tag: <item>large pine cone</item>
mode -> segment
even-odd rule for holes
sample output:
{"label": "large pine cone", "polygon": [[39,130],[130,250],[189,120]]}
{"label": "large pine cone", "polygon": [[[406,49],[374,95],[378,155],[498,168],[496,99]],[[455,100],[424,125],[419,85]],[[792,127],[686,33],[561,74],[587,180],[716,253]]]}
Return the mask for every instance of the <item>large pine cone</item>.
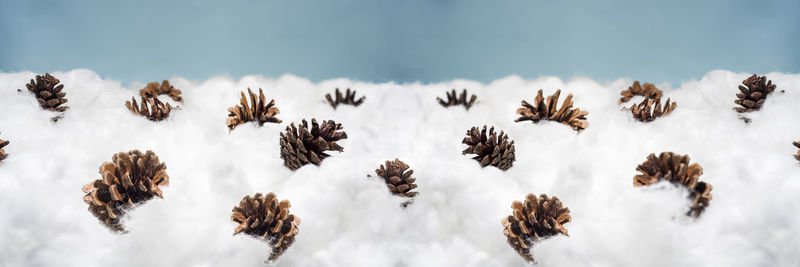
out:
{"label": "large pine cone", "polygon": [[662,91],[658,89],[651,83],[645,83],[644,86],[640,85],[639,81],[635,81],[632,86],[625,90],[621,91],[622,98],[620,98],[619,103],[621,104],[626,102],[633,98],[635,95],[643,96],[647,99],[661,98],[662,94]]}
{"label": "large pine cone", "polygon": [[145,117],[152,121],[160,121],[166,119],[169,115],[173,107],[168,103],[163,103],[156,97],[149,98],[141,97],[141,105],[139,105],[133,96],[131,101],[126,101],[125,105],[129,110],[135,114]]}
{"label": "large pine cone", "polygon": [[344,104],[349,105],[358,106],[364,102],[365,98],[364,96],[355,101],[355,97],[356,91],[354,90],[351,92],[350,88],[346,89],[344,97],[339,90],[339,88],[335,88],[335,100],[330,94],[326,94],[326,99],[331,106],[335,109],[340,104]]}
{"label": "large pine cone", "polygon": [[178,102],[183,103],[183,99],[181,96],[182,91],[172,86],[167,80],[163,80],[161,84],[157,82],[152,82],[147,84],[145,88],[141,89],[139,92],[141,97],[146,98],[153,98],[159,95],[167,95],[173,100]]}
{"label": "large pine cone", "polygon": [[733,109],[740,113],[755,111],[760,109],[768,95],[774,91],[777,85],[772,84],[771,80],[767,80],[767,76],[758,76],[755,74],[741,82],[746,86],[739,85],[740,93],[737,93],[735,103],[742,107],[736,107]]}
{"label": "large pine cone", "polygon": [[480,162],[481,167],[491,165],[505,171],[512,166],[515,159],[515,154],[514,141],[509,141],[508,137],[502,130],[498,136],[493,127],[490,128],[488,137],[486,131],[488,126],[483,126],[482,131],[477,127],[472,127],[466,134],[468,135],[462,141],[463,144],[467,144],[469,147],[462,151],[462,155],[469,154],[477,154],[472,158]]}
{"label": "large pine cone", "polygon": [[643,163],[636,168],[641,174],[634,176],[634,187],[645,186],[664,180],[668,181],[674,184],[683,186],[689,190],[692,201],[691,210],[686,214],[697,217],[705,209],[712,197],[710,193],[712,186],[704,182],[698,181],[703,172],[702,167],[697,163],[690,163],[690,159],[688,155],[679,155],[672,152],[663,152],[657,157],[651,153]]}
{"label": "large pine cone", "polygon": [[521,105],[524,106],[516,111],[521,116],[514,121],[517,122],[529,120],[536,123],[543,119],[562,123],[567,125],[579,132],[589,126],[585,116],[589,113],[578,108],[572,108],[573,103],[572,100],[573,95],[569,94],[564,100],[561,108],[557,108],[557,104],[561,90],[557,90],[553,95],[549,96],[545,99],[543,96],[542,89],[540,89],[535,97],[533,105],[523,100]]}
{"label": "large pine cone", "polygon": [[285,133],[280,134],[281,157],[284,161],[284,165],[290,169],[295,170],[309,163],[319,165],[321,161],[330,156],[324,151],[335,151],[342,152],[344,149],[335,142],[347,138],[346,132],[338,131],[342,129],[342,125],[334,122],[333,120],[324,121],[320,126],[315,119],[312,119],[312,125],[309,132],[307,120],[303,119],[299,127],[295,127],[294,123],[286,127]]}
{"label": "large pine cone", "polygon": [[8,145],[10,142],[6,140],[0,139],[0,161],[4,160],[9,155],[5,152],[4,147]]}
{"label": "large pine cone", "polygon": [[271,192],[264,196],[260,193],[256,193],[254,197],[247,195],[240,201],[239,205],[234,207],[232,211],[231,220],[239,224],[234,231],[234,235],[242,233],[252,236],[258,239],[269,243],[272,248],[268,260],[273,261],[279,257],[286,249],[292,245],[299,230],[296,226],[300,224],[300,219],[293,214],[289,214],[290,202],[287,200],[278,201],[275,194]]}
{"label": "large pine cone", "polygon": [[[411,192],[418,186],[414,183],[416,179],[410,176],[413,174],[413,170],[409,170],[409,166],[398,159],[393,160],[395,161],[386,161],[385,164],[380,166],[380,168],[375,170],[376,174],[380,177],[383,178],[390,192],[394,195],[412,198],[418,194],[418,192]],[[404,207],[411,203],[411,199],[407,202],[403,203]]]}
{"label": "large pine cone", "polygon": [[260,87],[258,99],[249,87],[248,90],[248,94],[250,98],[250,105],[248,105],[247,98],[242,90],[241,95],[240,104],[228,109],[229,114],[226,121],[230,132],[237,127],[237,126],[246,122],[254,121],[258,122],[261,127],[266,122],[275,123],[281,123],[281,120],[274,116],[280,113],[279,109],[275,107],[275,102],[273,98],[268,104],[261,88]]}
{"label": "large pine cone", "polygon": [[548,198],[547,194],[541,194],[538,198],[533,194],[527,194],[524,204],[519,201],[514,201],[511,206],[513,213],[502,220],[502,224],[505,228],[503,232],[507,238],[508,243],[528,262],[533,262],[533,257],[531,248],[534,243],[559,234],[569,236],[567,229],[562,226],[571,221],[571,217],[569,208],[563,207],[561,201],[556,197]]}
{"label": "large pine cone", "polygon": [[62,91],[64,84],[59,85],[60,81],[48,73],[43,76],[39,75],[35,76],[35,82],[32,78],[26,86],[29,91],[35,94],[40,105],[44,109],[53,111],[62,112],[68,109],[64,104],[68,101],[65,97],[66,93]]}
{"label": "large pine cone", "polygon": [[[793,144],[796,148],[800,149],[800,141],[797,141],[793,142]],[[800,160],[800,151],[799,149],[795,155],[795,157],[799,162]]]}
{"label": "large pine cone", "polygon": [[99,171],[103,177],[85,185],[82,189],[86,194],[83,198],[89,206],[89,210],[110,229],[119,232],[126,232],[120,219],[130,209],[155,197],[163,198],[160,186],[168,186],[169,178],[166,172],[166,166],[150,149],[144,153],[137,150],[128,152],[121,152],[114,155],[111,162],[106,162],[102,164]]}
{"label": "large pine cone", "polygon": [[642,122],[649,122],[654,120],[659,117],[667,115],[673,111],[678,105],[674,102],[671,103],[669,97],[662,108],[661,101],[660,97],[653,99],[644,99],[641,103],[637,104],[633,104],[630,108],[632,114],[634,118]]}
{"label": "large pine cone", "polygon": [[477,99],[476,95],[472,94],[468,102],[467,99],[467,92],[465,88],[460,95],[461,96],[456,97],[456,90],[454,89],[450,92],[446,92],[447,101],[445,101],[441,98],[437,97],[438,102],[444,107],[462,105],[468,110],[474,104]]}

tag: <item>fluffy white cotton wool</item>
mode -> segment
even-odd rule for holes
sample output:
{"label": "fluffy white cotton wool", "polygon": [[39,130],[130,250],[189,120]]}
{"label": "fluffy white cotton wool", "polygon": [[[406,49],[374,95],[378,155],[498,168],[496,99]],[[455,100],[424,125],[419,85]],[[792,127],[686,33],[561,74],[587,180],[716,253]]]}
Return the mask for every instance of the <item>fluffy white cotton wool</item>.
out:
{"label": "fluffy white cotton wool", "polygon": [[[629,78],[601,84],[585,77],[564,81],[550,76],[528,81],[514,75],[488,84],[462,80],[433,84],[377,84],[338,79],[317,83],[287,74],[275,80],[251,75],[238,80],[222,76],[199,82],[173,77],[170,83],[183,91],[185,104],[165,121],[155,123],[132,114],[122,105],[148,81],[127,88],[87,70],[52,73],[64,83],[70,108],[56,124],[49,120],[55,114],[41,110],[28,91],[18,92],[35,73],[0,73],[0,138],[12,141],[6,149],[10,155],[0,166],[0,266],[263,266],[269,249],[266,244],[245,236],[231,236],[236,224],[230,221],[231,209],[244,195],[270,191],[292,202],[291,211],[302,219],[296,242],[277,262],[283,266],[523,266],[521,258],[507,245],[500,221],[511,212],[510,204],[530,193],[558,196],[571,210],[573,221],[565,225],[571,236],[552,238],[535,245],[533,252],[540,266],[795,266],[800,260],[800,165],[791,155],[796,152],[791,143],[800,137],[800,75],[773,73],[766,74],[784,93],[771,95],[762,110],[748,115],[753,122],[744,124],[732,109],[738,84],[750,74],[715,71],[675,89],[658,85],[679,106],[672,114],[648,124],[637,122],[617,104],[619,93],[633,82]],[[98,167],[116,152],[152,149],[167,165],[171,184],[164,188],[164,198],[151,201],[126,215],[127,235],[109,233],[86,209],[80,187],[99,176]],[[705,169],[701,179],[713,185],[711,205],[697,221],[682,216],[688,205],[685,191],[665,183],[642,189],[632,187],[636,166],[650,154],[666,151],[688,154]],[[319,166],[310,165],[293,172],[283,166],[279,154],[279,133],[290,123],[305,119],[331,119],[342,123],[349,138],[341,142],[345,152],[335,153]],[[513,123],[521,99],[532,100],[541,87],[547,95],[562,88],[562,98],[573,92],[575,106],[588,111],[589,128],[579,134],[559,123]],[[461,141],[469,127],[487,124],[505,132],[515,141],[517,160],[509,171],[481,167],[468,156],[463,156]],[[238,103],[240,90],[263,88],[267,97],[275,99],[283,124],[245,124],[229,133],[225,124],[226,109]],[[380,179],[368,177],[382,162],[397,157],[413,167],[420,194],[406,210],[399,207],[403,200],[390,194]],[[360,107],[342,106],[334,110],[324,102],[324,95],[337,87],[355,89],[367,99]],[[462,107],[442,108],[434,99],[454,87],[478,95],[478,103],[467,112]]]}

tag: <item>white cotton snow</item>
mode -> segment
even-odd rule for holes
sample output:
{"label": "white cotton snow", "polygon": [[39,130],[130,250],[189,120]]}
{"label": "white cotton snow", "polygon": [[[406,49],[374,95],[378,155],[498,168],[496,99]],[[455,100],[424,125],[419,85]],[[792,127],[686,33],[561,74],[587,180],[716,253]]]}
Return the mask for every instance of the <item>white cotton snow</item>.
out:
{"label": "white cotton snow", "polygon": [[[238,81],[224,75],[201,82],[172,77],[171,84],[183,91],[185,103],[165,121],[155,123],[134,115],[123,106],[147,81],[127,87],[87,70],[51,73],[64,83],[70,108],[56,124],[49,119],[56,114],[42,110],[24,86],[36,74],[29,72],[0,74],[0,138],[10,141],[7,159],[0,163],[0,266],[264,266],[269,249],[266,244],[246,236],[231,236],[236,224],[230,220],[231,209],[246,194],[273,192],[292,203],[291,212],[303,219],[296,241],[276,263],[281,266],[516,266],[525,265],[503,236],[500,220],[511,213],[510,204],[530,193],[558,196],[571,211],[573,221],[565,225],[571,236],[558,236],[534,245],[533,254],[540,266],[797,266],[800,260],[800,164],[794,159],[792,141],[800,140],[800,75],[766,74],[784,93],[771,94],[762,110],[748,115],[753,121],[746,125],[732,109],[738,84],[750,74],[714,70],[698,81],[689,81],[672,90],[667,84],[656,85],[679,106],[672,114],[645,125],[637,121],[617,103],[619,92],[633,83],[629,78],[601,84],[585,77],[564,81],[550,76],[528,81],[514,75],[488,84],[462,80],[433,84],[377,84],[338,79],[315,83],[288,74],[277,79],[249,75]],[[116,152],[151,149],[166,163],[171,185],[164,187],[164,198],[151,201],[128,213],[125,221],[129,234],[112,234],[87,209],[80,186],[100,177],[98,167]],[[662,183],[648,188],[633,188],[635,169],[648,155],[665,151],[687,154],[705,170],[700,179],[713,185],[711,205],[697,221],[683,216],[689,205],[686,190]],[[349,138],[341,142],[345,152],[333,154],[319,166],[308,165],[292,173],[279,158],[279,134],[290,123],[305,119],[331,119],[341,123]],[[514,123],[521,99],[532,100],[540,88],[548,95],[561,88],[563,97],[572,92],[576,107],[588,111],[589,127],[580,134],[559,123]],[[485,125],[504,131],[515,141],[517,162],[506,172],[490,167],[484,168],[464,154],[461,141],[470,127]],[[267,97],[275,99],[283,124],[245,124],[229,133],[225,124],[226,109],[238,103],[240,90],[263,88]],[[391,196],[382,181],[375,178],[374,171],[384,160],[401,159],[413,168],[420,194],[409,208],[401,208],[402,198]],[[461,107],[442,108],[434,99],[452,88],[478,94],[478,103],[468,111]],[[335,110],[324,102],[324,95],[336,88],[352,88],[367,99],[360,107],[342,106]]]}

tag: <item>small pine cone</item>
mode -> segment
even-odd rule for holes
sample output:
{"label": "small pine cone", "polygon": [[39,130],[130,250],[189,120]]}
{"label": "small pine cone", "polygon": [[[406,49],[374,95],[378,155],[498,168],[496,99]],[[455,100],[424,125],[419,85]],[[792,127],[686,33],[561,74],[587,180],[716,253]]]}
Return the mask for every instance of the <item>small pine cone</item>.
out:
{"label": "small pine cone", "polygon": [[300,219],[293,214],[289,214],[290,202],[287,200],[278,201],[275,194],[271,192],[264,196],[260,193],[256,193],[254,197],[247,195],[240,201],[239,205],[234,207],[232,211],[231,220],[239,224],[235,230],[233,235],[244,233],[262,241],[268,242],[272,248],[268,258],[269,261],[275,261],[286,249],[292,245],[299,230],[297,226],[300,224]]}
{"label": "small pine cone", "polygon": [[768,80],[766,76],[759,76],[755,74],[741,82],[746,86],[739,85],[738,87],[741,93],[737,93],[735,103],[742,107],[735,107],[734,110],[740,113],[744,113],[759,110],[762,106],[766,98],[776,89],[776,85],[772,84],[771,80]]}
{"label": "small pine cone", "polygon": [[635,95],[643,96],[647,99],[661,98],[662,94],[662,91],[658,89],[651,83],[646,83],[642,87],[639,82],[640,81],[635,81],[632,86],[625,90],[621,91],[622,98],[620,98],[619,103],[621,104],[626,102],[633,98]]}
{"label": "small pine cone", "polygon": [[569,236],[567,229],[562,226],[571,221],[571,217],[569,208],[563,207],[561,201],[556,197],[549,198],[546,194],[541,194],[538,198],[533,194],[528,194],[524,202],[514,201],[511,206],[513,213],[502,220],[505,235],[509,244],[528,262],[533,262],[533,257],[531,248],[534,243],[559,234]]}
{"label": "small pine cone", "polygon": [[145,88],[144,88],[139,91],[141,97],[146,98],[153,98],[159,95],[167,95],[173,100],[178,102],[183,103],[183,99],[181,96],[182,91],[172,86],[167,80],[163,80],[161,84],[154,82],[148,83]]}
{"label": "small pine cone", "polygon": [[0,161],[4,160],[9,155],[5,152],[4,147],[8,145],[10,142],[6,140],[0,139]]}
{"label": "small pine cone", "polygon": [[356,92],[355,90],[351,91],[350,88],[346,89],[344,97],[339,90],[339,88],[335,88],[335,100],[330,93],[325,96],[329,104],[335,109],[339,104],[343,104],[357,106],[361,105],[365,101],[365,97],[363,96],[357,100],[355,100],[355,96]]}
{"label": "small pine cone", "polygon": [[335,142],[347,138],[346,132],[338,131],[342,129],[342,125],[334,122],[333,120],[324,121],[320,126],[315,119],[312,119],[312,124],[310,131],[305,118],[297,128],[293,122],[290,126],[287,126],[285,132],[280,134],[281,157],[284,161],[284,165],[290,169],[295,170],[309,163],[319,165],[321,161],[330,156],[324,151],[335,151],[342,152],[344,149]]}
{"label": "small pine cone", "polygon": [[[796,148],[800,149],[800,141],[797,141],[793,142],[793,144]],[[799,149],[795,155],[794,155],[797,160],[800,161],[800,151]]]}
{"label": "small pine cone", "polygon": [[466,89],[463,90],[459,97],[456,97],[456,90],[454,89],[450,92],[446,92],[447,100],[446,102],[441,98],[437,97],[438,102],[444,107],[448,107],[453,106],[462,105],[468,110],[474,104],[477,99],[476,95],[472,94],[469,101],[467,101],[467,93]]}
{"label": "small pine cone", "polygon": [[230,132],[238,126],[246,122],[254,121],[259,123],[259,126],[263,126],[264,123],[281,123],[282,121],[274,116],[280,113],[279,109],[275,107],[275,102],[273,98],[268,104],[261,88],[260,87],[258,99],[249,87],[248,91],[250,105],[248,105],[247,98],[242,90],[241,95],[240,104],[230,108],[228,108],[229,114],[226,121]]}
{"label": "small pine cone", "polygon": [[690,211],[686,215],[692,215],[696,217],[704,210],[711,198],[711,185],[698,180],[704,171],[698,163],[690,163],[690,159],[688,155],[679,155],[672,152],[663,152],[658,156],[652,153],[648,156],[646,161],[635,168],[642,173],[634,176],[634,187],[650,185],[665,180],[677,185],[683,186],[689,190],[690,196],[693,200]]}
{"label": "small pine cone", "polygon": [[656,98],[654,99],[644,99],[641,103],[637,104],[633,104],[630,108],[632,114],[634,118],[642,122],[649,122],[654,120],[659,117],[667,115],[673,111],[678,105],[674,102],[671,103],[669,97],[662,108],[660,98]]}
{"label": "small pine cone", "polygon": [[137,103],[134,97],[132,97],[131,101],[126,101],[125,106],[133,113],[147,118],[152,121],[160,121],[166,119],[169,115],[173,107],[168,103],[163,103],[156,97],[149,98],[141,97],[141,104]]}
{"label": "small pine cone", "polygon": [[59,85],[60,81],[48,73],[43,76],[39,75],[35,76],[35,82],[32,78],[26,86],[29,91],[34,93],[40,105],[44,109],[58,112],[62,112],[68,109],[64,104],[68,101],[65,97],[66,93],[62,91],[64,84]]}
{"label": "small pine cone", "polygon": [[469,147],[462,151],[462,155],[469,154],[477,154],[472,158],[480,162],[481,168],[490,165],[494,166],[504,171],[511,167],[515,159],[515,154],[514,141],[509,141],[508,137],[502,130],[498,136],[493,127],[490,128],[488,137],[486,131],[488,126],[483,126],[482,131],[477,127],[472,127],[466,134],[468,135],[462,141],[463,144],[467,144]]}
{"label": "small pine cone", "polygon": [[124,226],[121,221],[121,217],[130,209],[155,197],[163,198],[160,186],[168,186],[169,178],[166,172],[166,166],[150,149],[144,153],[137,150],[128,152],[121,152],[114,155],[111,162],[106,162],[101,165],[99,171],[103,177],[85,185],[82,189],[86,194],[83,198],[89,206],[89,211],[107,226],[111,230],[119,232],[125,232]]}
{"label": "small pine cone", "polygon": [[567,125],[579,132],[589,126],[585,116],[589,113],[578,108],[572,108],[573,103],[572,100],[573,95],[569,94],[562,104],[561,108],[556,107],[560,95],[561,89],[557,90],[553,95],[548,96],[545,100],[541,88],[536,95],[533,106],[524,100],[522,102],[523,107],[518,109],[517,112],[520,116],[515,122],[530,120],[534,123],[538,123],[541,119],[559,122]]}
{"label": "small pine cone", "polygon": [[[418,192],[411,192],[418,186],[414,183],[416,179],[410,176],[413,174],[413,170],[409,170],[409,166],[398,159],[393,160],[395,161],[386,161],[385,164],[380,166],[380,168],[375,170],[376,174],[380,177],[383,178],[390,192],[394,195],[412,198],[418,194]],[[411,199],[407,202],[403,203],[404,207],[411,203]]]}

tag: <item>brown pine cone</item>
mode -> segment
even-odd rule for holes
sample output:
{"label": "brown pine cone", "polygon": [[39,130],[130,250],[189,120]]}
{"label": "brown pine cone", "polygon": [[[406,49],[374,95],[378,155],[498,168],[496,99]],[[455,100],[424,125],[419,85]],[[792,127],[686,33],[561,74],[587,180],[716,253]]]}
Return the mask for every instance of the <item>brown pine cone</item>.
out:
{"label": "brown pine cone", "polygon": [[141,89],[139,92],[141,97],[146,98],[153,98],[159,95],[167,95],[173,100],[178,102],[183,103],[183,99],[181,96],[182,91],[177,89],[171,85],[167,80],[163,80],[161,84],[154,82],[148,83],[145,88]]}
{"label": "brown pine cone", "polygon": [[[409,166],[398,159],[393,160],[395,161],[386,161],[385,164],[380,166],[380,168],[375,170],[376,174],[380,177],[383,178],[390,192],[394,195],[412,198],[418,194],[418,192],[411,192],[418,186],[414,183],[416,179],[410,176],[413,174],[413,170],[409,170]],[[411,199],[403,204],[404,207],[411,203]]]}
{"label": "brown pine cone", "polygon": [[637,104],[633,104],[630,108],[632,114],[634,118],[642,122],[649,122],[654,120],[659,117],[667,115],[673,111],[678,105],[674,102],[671,103],[669,97],[662,108],[660,98],[651,99],[644,99],[641,103]]}
{"label": "brown pine cone", "polygon": [[486,133],[487,126],[483,126],[482,131],[477,127],[472,127],[466,134],[468,135],[462,141],[463,144],[467,144],[469,147],[462,151],[462,155],[469,154],[477,154],[472,158],[479,162],[482,168],[489,165],[494,166],[504,171],[511,167],[515,159],[515,154],[514,141],[509,141],[508,137],[502,130],[498,136],[491,126],[488,137]]}
{"label": "brown pine cone", "polygon": [[68,101],[65,97],[66,93],[62,90],[64,86],[63,83],[59,85],[60,81],[47,73],[43,76],[39,75],[35,76],[35,82],[32,78],[26,86],[29,91],[34,93],[40,105],[44,109],[59,112],[63,112],[69,108],[64,104]]}
{"label": "brown pine cone", "polygon": [[521,116],[515,122],[525,121],[528,120],[537,123],[542,119],[559,122],[567,125],[579,132],[589,126],[585,116],[589,113],[578,108],[572,108],[573,103],[572,100],[573,95],[569,94],[562,104],[561,108],[557,108],[557,104],[561,90],[557,90],[553,95],[549,96],[545,99],[543,96],[542,89],[540,89],[535,97],[533,105],[523,100],[521,105],[524,106],[516,111]]}
{"label": "brown pine cone", "polygon": [[240,104],[230,108],[228,108],[229,113],[226,122],[230,132],[238,126],[246,122],[254,121],[259,123],[259,126],[263,126],[264,123],[281,123],[282,121],[274,116],[280,113],[279,109],[275,107],[275,102],[273,98],[268,104],[262,90],[260,87],[258,99],[249,87],[248,90],[248,94],[250,98],[250,105],[248,105],[247,98],[242,90],[241,95]]}
{"label": "brown pine cone", "polygon": [[548,198],[547,194],[541,194],[538,198],[533,194],[527,194],[524,204],[519,201],[514,201],[511,206],[513,213],[502,220],[505,235],[509,244],[528,262],[534,262],[531,248],[534,243],[559,234],[569,236],[567,229],[562,226],[571,221],[569,208],[563,207],[561,201],[556,197]]}
{"label": "brown pine cone", "polygon": [[300,223],[300,219],[293,214],[289,214],[290,202],[287,200],[278,201],[275,194],[271,192],[264,196],[260,193],[256,193],[254,197],[247,195],[240,201],[239,205],[234,207],[232,211],[231,220],[239,224],[235,230],[233,235],[244,233],[262,241],[268,242],[272,248],[268,258],[269,261],[275,261],[286,249],[292,245],[299,230],[297,227]]}
{"label": "brown pine cone", "polygon": [[739,85],[740,93],[737,93],[735,103],[742,107],[736,107],[733,109],[740,113],[744,113],[759,110],[762,106],[766,98],[776,89],[776,85],[772,84],[771,80],[767,80],[767,76],[759,76],[755,74],[741,82],[746,86]]}
{"label": "brown pine cone", "polygon": [[690,159],[688,155],[679,155],[672,152],[663,152],[657,157],[651,153],[643,163],[636,168],[641,174],[634,176],[634,187],[650,185],[665,180],[677,185],[685,187],[690,192],[690,196],[693,200],[690,211],[686,214],[697,217],[704,210],[711,198],[710,192],[713,187],[709,184],[699,181],[699,178],[703,172],[702,167],[697,163],[689,163]]}
{"label": "brown pine cone", "polygon": [[166,119],[169,115],[173,107],[168,103],[164,103],[160,101],[157,97],[147,98],[141,97],[141,105],[132,97],[131,101],[126,101],[125,106],[133,113],[147,118],[152,121],[160,121]]}
{"label": "brown pine cone", "polygon": [[[800,149],[800,141],[797,141],[793,142],[793,144],[796,148]],[[800,160],[800,151],[799,149],[795,155],[795,157],[799,162]]]}
{"label": "brown pine cone", "polygon": [[9,155],[5,152],[4,147],[8,145],[10,142],[6,140],[0,139],[0,161],[4,160]]}
{"label": "brown pine cone", "polygon": [[284,165],[290,169],[295,170],[309,163],[319,165],[321,161],[330,156],[324,151],[335,151],[342,152],[343,148],[336,143],[337,141],[348,138],[345,132],[337,131],[342,129],[342,125],[334,122],[333,120],[324,121],[320,126],[315,119],[312,119],[312,125],[309,132],[307,120],[303,119],[299,127],[295,127],[294,123],[286,127],[285,132],[280,134],[281,157],[284,161]]}
{"label": "brown pine cone", "polygon": [[166,172],[166,166],[152,151],[148,150],[144,154],[137,150],[128,152],[121,152],[114,155],[111,162],[106,162],[102,164],[99,171],[103,177],[85,185],[82,189],[86,194],[83,198],[89,206],[89,211],[107,226],[111,230],[119,232],[126,232],[120,219],[129,210],[155,197],[163,198],[160,186],[168,186],[169,178]]}
{"label": "brown pine cone", "polygon": [[640,81],[635,81],[632,86],[625,90],[621,91],[622,98],[620,98],[619,102],[620,104],[624,103],[628,101],[637,95],[646,97],[644,98],[646,99],[661,98],[662,94],[662,91],[658,89],[651,83],[646,83],[642,87],[639,82]]}
{"label": "brown pine cone", "polygon": [[326,99],[331,106],[335,109],[340,104],[344,104],[349,105],[358,106],[364,102],[365,98],[364,96],[355,101],[355,97],[356,91],[354,90],[351,92],[350,88],[347,89],[344,97],[339,90],[339,88],[335,88],[335,98],[334,100],[330,94],[326,94]]}
{"label": "brown pine cone", "polygon": [[690,205],[690,210],[685,214],[688,216],[698,217],[705,209],[709,204],[710,200],[712,199],[712,195],[709,193],[712,189],[711,185],[701,181],[699,181],[690,191],[690,195],[689,197],[692,201]]}
{"label": "brown pine cone", "polygon": [[456,90],[454,89],[450,92],[446,92],[447,100],[446,102],[441,98],[437,97],[438,102],[444,107],[448,107],[453,106],[462,105],[468,110],[474,104],[477,99],[476,95],[472,94],[469,101],[467,101],[467,93],[466,89],[463,90],[459,97],[456,97]]}

